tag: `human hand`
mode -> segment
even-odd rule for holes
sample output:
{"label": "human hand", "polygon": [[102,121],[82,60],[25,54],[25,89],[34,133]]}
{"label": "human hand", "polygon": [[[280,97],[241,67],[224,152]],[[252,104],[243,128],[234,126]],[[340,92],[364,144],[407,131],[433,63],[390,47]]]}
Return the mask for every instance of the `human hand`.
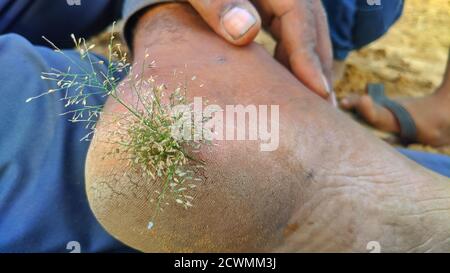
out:
{"label": "human hand", "polygon": [[231,43],[237,45],[246,45],[252,42],[260,30],[262,25],[268,29],[278,43],[275,54],[276,59],[289,68],[298,79],[310,89],[322,97],[326,98],[335,103],[334,95],[331,87],[332,69],[332,52],[326,16],[320,1],[314,0],[255,0],[251,1],[245,0],[188,0],[191,4],[214,31]]}

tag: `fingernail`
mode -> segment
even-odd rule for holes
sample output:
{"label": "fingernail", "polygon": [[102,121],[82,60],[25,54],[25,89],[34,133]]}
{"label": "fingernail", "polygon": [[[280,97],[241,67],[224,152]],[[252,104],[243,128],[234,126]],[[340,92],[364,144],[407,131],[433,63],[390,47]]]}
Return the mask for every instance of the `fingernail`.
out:
{"label": "fingernail", "polygon": [[334,91],[330,86],[326,78],[322,73],[322,78],[325,88],[326,91],[329,95],[328,99],[334,107],[338,107],[338,104],[335,92]]}
{"label": "fingernail", "polygon": [[330,86],[327,79],[326,78],[322,73],[322,77],[323,83],[325,87],[326,92],[330,95],[332,94]]}
{"label": "fingernail", "polygon": [[339,106],[336,95],[334,91],[335,90],[331,91],[331,102],[334,107],[338,108]]}
{"label": "fingernail", "polygon": [[222,23],[224,27],[227,32],[232,38],[236,40],[240,38],[248,32],[256,23],[256,19],[250,12],[243,8],[239,7],[233,7],[224,14],[222,18]]}

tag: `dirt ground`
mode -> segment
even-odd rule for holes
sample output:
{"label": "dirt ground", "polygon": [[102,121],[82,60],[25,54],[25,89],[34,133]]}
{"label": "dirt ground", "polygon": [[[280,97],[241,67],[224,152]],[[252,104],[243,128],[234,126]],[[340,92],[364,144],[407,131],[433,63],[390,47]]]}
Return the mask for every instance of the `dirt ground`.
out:
{"label": "dirt ground", "polygon": [[[368,83],[377,82],[385,83],[388,95],[392,97],[409,96],[419,97],[433,92],[441,82],[450,48],[450,0],[406,0],[405,8],[403,16],[385,36],[362,50],[352,53],[347,61],[345,76],[335,87],[338,97],[342,97],[351,93],[357,93],[361,94],[365,92],[365,87]],[[444,147],[437,149],[420,145],[412,145],[408,148],[450,155],[450,147]],[[267,34],[263,33],[257,38],[257,42],[262,44],[272,53],[275,46],[273,41]],[[110,35],[106,32],[98,37],[94,38],[92,42],[106,50]],[[370,129],[379,137],[395,145],[395,136],[374,129]]]}

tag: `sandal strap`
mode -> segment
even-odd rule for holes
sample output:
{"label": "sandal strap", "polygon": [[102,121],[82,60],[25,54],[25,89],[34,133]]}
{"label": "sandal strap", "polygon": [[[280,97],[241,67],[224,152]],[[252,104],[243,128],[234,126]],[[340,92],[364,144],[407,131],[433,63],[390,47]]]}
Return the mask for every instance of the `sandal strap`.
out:
{"label": "sandal strap", "polygon": [[385,95],[385,88],[383,84],[368,84],[368,93],[377,104],[391,111],[397,120],[400,126],[400,137],[404,145],[405,144],[410,144],[416,142],[417,138],[417,127],[415,122],[410,113],[402,105],[397,102],[390,99]]}

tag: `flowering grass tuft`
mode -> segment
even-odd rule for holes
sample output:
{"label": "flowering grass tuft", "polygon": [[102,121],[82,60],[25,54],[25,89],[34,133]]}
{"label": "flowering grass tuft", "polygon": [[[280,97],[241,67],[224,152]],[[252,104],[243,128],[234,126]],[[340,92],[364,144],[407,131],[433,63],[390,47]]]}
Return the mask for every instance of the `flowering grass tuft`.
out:
{"label": "flowering grass tuft", "polygon": [[[49,72],[42,73],[41,79],[55,83],[56,87],[49,90],[36,97],[29,98],[27,102],[48,95],[63,92],[62,100],[68,110],[60,115],[70,115],[70,121],[76,123],[84,123],[89,132],[82,140],[89,141],[95,132],[95,125],[103,110],[103,105],[91,105],[88,99],[92,96],[107,96],[114,99],[127,110],[126,116],[117,121],[120,130],[114,131],[115,146],[114,151],[110,151],[104,156],[117,156],[126,162],[127,166],[135,173],[139,173],[144,181],[159,183],[154,197],[149,198],[155,209],[154,218],[171,201],[187,209],[193,206],[193,198],[190,192],[203,180],[195,175],[198,169],[203,168],[204,164],[190,156],[200,149],[201,145],[209,143],[203,140],[197,141],[179,139],[172,134],[173,126],[178,125],[185,114],[174,114],[174,108],[179,105],[188,105],[186,98],[186,85],[180,85],[171,92],[168,99],[164,99],[168,90],[164,84],[157,84],[153,77],[144,78],[144,68],[153,66],[154,62],[147,63],[148,54],[144,57],[141,74],[133,73],[133,67],[127,60],[127,55],[121,48],[121,44],[114,44],[114,25],[108,47],[107,71],[98,68],[106,66],[104,61],[94,61],[91,51],[96,45],[89,45],[85,39],[71,36],[81,59],[87,61],[89,70],[82,66],[54,44],[44,37],[57,53],[61,54],[71,62],[82,73],[74,73],[69,66],[65,72],[53,69]],[[137,96],[137,103],[133,104],[125,102],[119,95],[119,88],[125,85],[129,86]],[[129,76],[122,82],[116,75],[123,72]]]}

